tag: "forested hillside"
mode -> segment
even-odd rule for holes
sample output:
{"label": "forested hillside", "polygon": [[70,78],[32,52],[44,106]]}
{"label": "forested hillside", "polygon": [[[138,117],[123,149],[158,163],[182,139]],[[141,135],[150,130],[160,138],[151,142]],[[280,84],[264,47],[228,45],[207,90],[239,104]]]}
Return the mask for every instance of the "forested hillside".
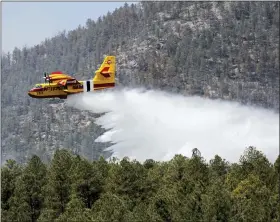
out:
{"label": "forested hillside", "polygon": [[67,148],[78,154],[82,154],[91,160],[98,158],[106,144],[93,143],[94,139],[103,131],[93,123],[93,115],[89,113],[75,110],[65,106],[63,101],[55,100],[36,100],[28,97],[27,92],[34,84],[43,80],[42,76],[45,71],[61,70],[73,75],[79,79],[87,79],[92,78],[94,72],[102,60],[104,55],[112,54],[117,56],[117,74],[119,86],[144,86],[148,88],[158,88],[183,94],[199,95],[212,98],[220,98],[253,104],[278,110],[279,106],[279,2],[143,2],[129,6],[126,4],[122,7],[94,21],[90,19],[75,30],[67,32],[63,31],[58,35],[31,48],[15,49],[11,52],[3,55],[1,64],[2,74],[1,80],[2,108],[2,154],[4,158],[12,157],[23,163],[30,154],[36,154],[44,160],[48,160],[56,148]]}
{"label": "forested hillside", "polygon": [[49,166],[45,165],[38,156],[33,156],[24,167],[11,160],[1,169],[1,218],[3,222],[18,221],[62,221],[84,222],[95,221],[151,221],[155,222],[168,221],[279,221],[280,214],[279,209],[279,200],[277,195],[280,158],[272,165],[264,155],[253,147],[248,147],[237,163],[231,164],[217,155],[208,163],[195,152],[191,158],[187,158],[181,155],[177,155],[171,160],[167,162],[159,162],[149,159],[142,164],[125,158],[119,161],[115,159],[108,162],[102,158],[97,161],[90,162],[80,156],[72,155],[66,150],[57,150]]}

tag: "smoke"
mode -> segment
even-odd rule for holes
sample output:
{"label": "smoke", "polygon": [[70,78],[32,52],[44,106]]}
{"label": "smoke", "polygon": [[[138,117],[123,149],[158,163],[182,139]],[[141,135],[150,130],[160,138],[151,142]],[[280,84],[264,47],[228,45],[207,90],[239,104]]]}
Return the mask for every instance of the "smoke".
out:
{"label": "smoke", "polygon": [[266,109],[246,106],[243,106],[235,102],[229,102],[218,100],[212,100],[199,97],[187,97],[159,91],[136,89],[128,89],[118,90],[106,90],[99,92],[88,93],[70,96],[67,102],[68,105],[83,110],[88,110],[95,113],[106,113],[94,121],[108,131],[94,141],[101,142],[112,142],[115,144],[108,148],[113,150],[115,156],[122,158],[126,156],[141,161],[148,159],[161,160],[168,160],[174,157],[175,154],[182,154],[186,156],[191,156],[193,147],[199,149],[203,157],[208,161],[217,154],[231,162],[237,162],[247,146],[254,146],[265,154],[270,161],[275,161],[277,157],[279,145],[279,118],[278,114]]}

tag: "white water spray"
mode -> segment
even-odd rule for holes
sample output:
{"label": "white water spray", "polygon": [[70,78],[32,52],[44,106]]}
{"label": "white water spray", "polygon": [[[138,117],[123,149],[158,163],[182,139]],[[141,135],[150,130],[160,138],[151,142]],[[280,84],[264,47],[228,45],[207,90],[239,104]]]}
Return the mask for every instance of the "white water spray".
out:
{"label": "white water spray", "polygon": [[279,146],[279,115],[269,110],[241,105],[235,102],[227,102],[219,100],[212,100],[199,97],[186,97],[159,91],[146,91],[139,89],[125,89],[121,90],[108,90],[100,92],[88,93],[70,96],[66,104],[84,110],[88,110],[95,113],[107,113],[98,118],[94,121],[108,131],[95,140],[101,142],[111,142],[116,143],[108,148],[113,150],[115,156],[122,158],[126,156],[141,161],[148,159],[161,160],[168,160],[174,157],[175,154],[182,154],[190,157],[193,148],[198,148],[205,159],[209,160],[217,154],[231,162],[237,162],[247,146],[254,146],[265,154],[270,161],[274,162],[277,158]]}

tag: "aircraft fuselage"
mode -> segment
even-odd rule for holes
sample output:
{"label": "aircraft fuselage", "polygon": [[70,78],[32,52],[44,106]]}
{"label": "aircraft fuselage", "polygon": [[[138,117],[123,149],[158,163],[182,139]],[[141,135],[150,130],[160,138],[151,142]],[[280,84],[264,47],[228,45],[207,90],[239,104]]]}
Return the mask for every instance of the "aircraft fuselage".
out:
{"label": "aircraft fuselage", "polygon": [[115,85],[114,83],[96,84],[95,85],[93,80],[90,80],[86,81],[78,81],[77,83],[71,84],[64,86],[57,85],[57,83],[45,83],[37,84],[41,87],[36,87],[30,90],[28,93],[29,96],[35,98],[55,98],[66,99],[68,95],[73,94],[84,92],[89,92],[91,91],[114,87]]}

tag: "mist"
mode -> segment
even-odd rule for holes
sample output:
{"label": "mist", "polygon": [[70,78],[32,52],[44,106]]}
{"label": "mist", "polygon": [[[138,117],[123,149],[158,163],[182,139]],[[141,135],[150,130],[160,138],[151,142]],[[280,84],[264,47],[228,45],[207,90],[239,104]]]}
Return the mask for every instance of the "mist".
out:
{"label": "mist", "polygon": [[208,161],[213,158],[216,154],[230,162],[238,162],[246,147],[250,146],[254,146],[259,150],[263,152],[270,161],[274,162],[277,158],[279,147],[279,114],[270,110],[242,105],[236,102],[230,102],[218,100],[214,100],[193,96],[185,96],[159,91],[139,89],[116,89],[97,92],[79,94],[70,96],[67,101],[67,105],[83,110],[87,110],[96,113],[106,113],[100,117],[92,120],[107,131],[94,140],[97,142],[112,142],[114,144],[106,149],[113,151],[113,156],[120,158],[127,157],[141,161],[148,159],[161,160],[168,160],[174,157],[175,154],[181,154],[190,157],[192,154],[192,149],[196,148],[200,151],[202,156]]}

